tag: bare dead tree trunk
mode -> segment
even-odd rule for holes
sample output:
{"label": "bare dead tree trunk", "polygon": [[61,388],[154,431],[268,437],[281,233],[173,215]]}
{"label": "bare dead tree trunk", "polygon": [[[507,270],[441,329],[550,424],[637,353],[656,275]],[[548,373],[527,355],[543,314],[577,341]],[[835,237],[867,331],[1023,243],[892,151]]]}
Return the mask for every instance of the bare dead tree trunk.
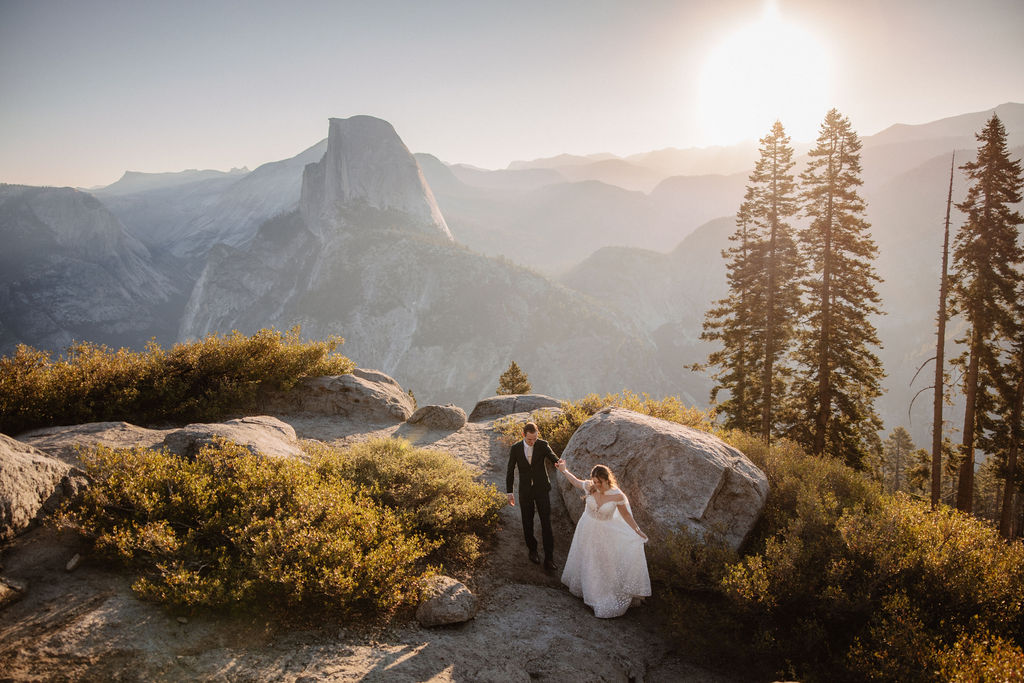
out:
{"label": "bare dead tree trunk", "polygon": [[949,232],[952,193],[955,163],[955,151],[954,153],[951,168],[945,220],[939,303],[937,318],[938,324],[935,366],[931,477],[931,506],[933,510],[937,508],[940,499],[941,487],[942,436],[944,388],[944,348],[946,321],[946,308],[948,292],[948,280],[947,276],[948,264]]}

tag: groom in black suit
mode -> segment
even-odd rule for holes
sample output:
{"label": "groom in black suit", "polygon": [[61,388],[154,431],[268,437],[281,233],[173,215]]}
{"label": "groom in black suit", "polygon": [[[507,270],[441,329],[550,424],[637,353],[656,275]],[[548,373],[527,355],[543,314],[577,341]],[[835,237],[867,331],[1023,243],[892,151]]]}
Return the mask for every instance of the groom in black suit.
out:
{"label": "groom in black suit", "polygon": [[529,422],[523,427],[523,440],[510,447],[506,485],[509,505],[516,505],[513,490],[516,468],[519,472],[519,495],[524,536],[531,562],[540,563],[533,527],[535,509],[540,518],[544,553],[544,570],[553,572],[556,568],[553,559],[554,538],[551,525],[549,493],[551,486],[545,464],[547,460],[556,466],[560,461],[547,442],[539,438],[539,432],[535,423]]}

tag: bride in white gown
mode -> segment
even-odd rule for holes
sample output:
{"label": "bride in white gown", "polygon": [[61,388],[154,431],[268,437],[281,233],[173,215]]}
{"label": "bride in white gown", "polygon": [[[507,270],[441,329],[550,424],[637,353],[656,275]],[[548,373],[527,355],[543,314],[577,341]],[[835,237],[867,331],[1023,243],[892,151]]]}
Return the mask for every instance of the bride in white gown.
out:
{"label": "bride in white gown", "polygon": [[644,544],[648,539],[634,520],[628,500],[618,488],[614,476],[605,465],[596,465],[591,472],[590,479],[582,480],[570,473],[563,461],[557,467],[574,486],[586,492],[585,509],[578,522],[561,579],[573,595],[583,598],[585,604],[593,608],[596,617],[605,618],[617,617],[625,613],[635,598],[651,596],[651,587],[644,549]]}

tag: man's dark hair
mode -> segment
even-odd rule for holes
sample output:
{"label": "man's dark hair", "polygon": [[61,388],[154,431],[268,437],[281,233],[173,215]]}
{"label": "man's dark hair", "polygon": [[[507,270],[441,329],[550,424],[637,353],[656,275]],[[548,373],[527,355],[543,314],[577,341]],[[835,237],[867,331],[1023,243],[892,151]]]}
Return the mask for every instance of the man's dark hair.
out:
{"label": "man's dark hair", "polygon": [[538,428],[536,424],[532,422],[529,422],[524,425],[523,430],[523,434],[532,433],[538,433]]}

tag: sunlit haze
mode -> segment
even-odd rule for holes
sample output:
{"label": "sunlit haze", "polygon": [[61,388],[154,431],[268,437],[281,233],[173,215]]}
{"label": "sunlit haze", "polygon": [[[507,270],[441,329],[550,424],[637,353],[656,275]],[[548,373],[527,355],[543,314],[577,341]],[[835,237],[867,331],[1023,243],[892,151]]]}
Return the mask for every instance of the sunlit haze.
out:
{"label": "sunlit haze", "polygon": [[836,106],[864,136],[898,123],[920,123],[1024,100],[1024,3],[1019,0],[777,0],[669,1],[573,0],[494,3],[465,0],[338,2],[332,0],[133,2],[109,0],[0,0],[0,182],[90,187],[112,183],[126,170],[153,172],[249,166],[293,156],[326,136],[328,118],[370,114],[390,121],[412,151],[432,153],[446,162],[501,169],[516,159],[608,152],[622,156],[659,149],[707,146],[761,138],[778,116],[797,143],[811,141],[826,110]]}
{"label": "sunlit haze", "polygon": [[791,137],[801,140],[812,140],[830,103],[830,60],[828,50],[813,33],[786,20],[780,13],[776,3],[767,3],[762,16],[755,22],[744,25],[730,32],[708,53],[700,72],[698,106],[700,113],[700,141],[706,144],[725,145],[758,138],[767,132],[767,122],[783,121]]}

